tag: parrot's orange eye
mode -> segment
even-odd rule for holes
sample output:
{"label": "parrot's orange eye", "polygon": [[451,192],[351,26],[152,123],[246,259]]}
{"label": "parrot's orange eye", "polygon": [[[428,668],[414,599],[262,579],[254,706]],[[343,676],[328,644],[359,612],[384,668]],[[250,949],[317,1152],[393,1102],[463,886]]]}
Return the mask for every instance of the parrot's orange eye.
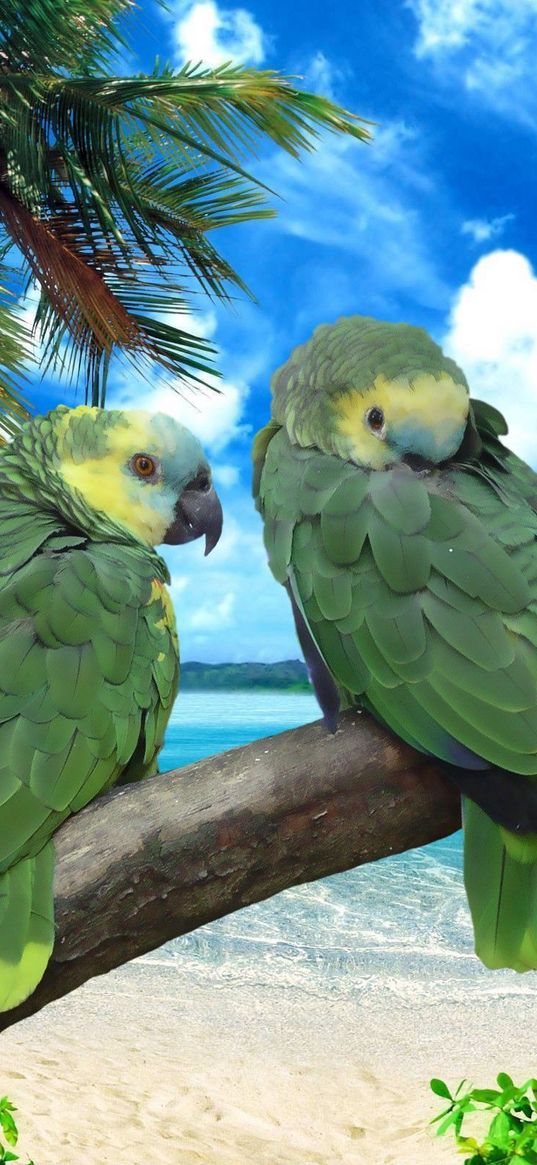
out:
{"label": "parrot's orange eye", "polygon": [[156,463],[154,459],[146,454],[141,453],[134,456],[131,463],[134,471],[139,477],[147,479],[153,476],[156,471]]}
{"label": "parrot's orange eye", "polygon": [[365,419],[368,426],[373,433],[380,435],[384,427],[385,417],[382,409],[377,406],[374,406],[365,413]]}

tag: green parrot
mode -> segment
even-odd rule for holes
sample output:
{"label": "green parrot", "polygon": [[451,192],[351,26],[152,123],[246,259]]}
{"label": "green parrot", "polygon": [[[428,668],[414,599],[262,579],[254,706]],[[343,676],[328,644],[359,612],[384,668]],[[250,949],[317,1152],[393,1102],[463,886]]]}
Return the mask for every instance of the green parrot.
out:
{"label": "green parrot", "polygon": [[270,569],[290,595],[298,636],[327,725],[335,731],[339,707],[359,704],[406,742],[439,760],[464,795],[465,879],[478,955],[489,968],[510,967],[520,972],[537,966],[537,475],[500,442],[507,429],[502,416],[492,407],[470,398],[465,374],[420,328],[356,316],[318,327],[309,341],[296,349],[272,379],[272,420],[257,436],[254,448],[254,493],[263,519]]}
{"label": "green parrot", "polygon": [[153,548],[160,543],[180,544],[206,534],[206,554],[217,543],[222,527],[222,511],[201,446],[189,430],[163,414],[59,407],[27,424],[0,456],[0,1012],[15,1007],[35,989],[48,963],[54,942],[53,879],[53,832],[70,815],[116,783],[134,781],[153,774],[178,682],[178,645],[173,611],[165,583],[170,581],[166,565]]}

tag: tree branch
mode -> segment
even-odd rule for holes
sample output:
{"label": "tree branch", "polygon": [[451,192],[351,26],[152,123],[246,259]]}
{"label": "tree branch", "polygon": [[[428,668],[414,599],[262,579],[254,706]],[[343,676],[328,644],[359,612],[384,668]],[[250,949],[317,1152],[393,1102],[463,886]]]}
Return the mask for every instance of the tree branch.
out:
{"label": "tree branch", "polygon": [[57,937],[52,959],[40,986],[24,1004],[0,1017],[1,1031],[85,982],[206,923],[285,889],[444,837],[460,827],[459,796],[432,761],[397,740],[364,713],[347,712],[334,737],[318,722],[237,748],[142,783],[117,789],[98,799],[63,825],[56,835],[57,862],[55,888]]}

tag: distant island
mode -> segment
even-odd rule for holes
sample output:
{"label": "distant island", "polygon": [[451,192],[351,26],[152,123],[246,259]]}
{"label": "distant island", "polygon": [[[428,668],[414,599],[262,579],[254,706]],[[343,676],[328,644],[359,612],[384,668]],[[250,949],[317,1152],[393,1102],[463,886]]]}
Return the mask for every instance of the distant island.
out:
{"label": "distant island", "polygon": [[181,690],[224,690],[266,689],[302,692],[311,691],[306,668],[301,660],[288,660],[279,662],[263,664],[255,662],[211,664],[193,661],[181,663]]}

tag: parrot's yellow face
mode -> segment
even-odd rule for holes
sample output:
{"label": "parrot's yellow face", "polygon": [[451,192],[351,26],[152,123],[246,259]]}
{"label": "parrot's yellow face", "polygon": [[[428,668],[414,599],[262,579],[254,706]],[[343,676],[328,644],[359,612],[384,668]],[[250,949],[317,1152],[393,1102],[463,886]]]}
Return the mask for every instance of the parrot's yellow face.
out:
{"label": "parrot's yellow face", "polygon": [[109,411],[82,406],[64,412],[58,420],[56,470],[71,491],[76,491],[90,508],[124,527],[139,540],[151,546],[166,542],[185,542],[205,533],[209,550],[218,538],[222,524],[221,507],[211,483],[211,470],[198,440],[190,431],[170,417],[161,414],[151,415],[142,411]]}
{"label": "parrot's yellow face", "polygon": [[437,464],[452,457],[461,445],[468,418],[469,400],[467,388],[445,373],[435,377],[426,373],[413,377],[410,383],[400,378],[392,382],[382,375],[378,375],[369,391],[350,390],[332,399],[337,434],[336,442],[342,455],[365,467],[378,470],[394,464],[398,460],[413,459],[417,462]]}
{"label": "parrot's yellow face", "polygon": [[294,349],[286,363],[275,372],[272,379],[272,415],[275,422],[285,426],[291,442],[306,448],[314,447],[370,470],[384,470],[403,461],[418,472],[451,459],[462,446],[470,412],[469,385],[461,368],[441,350],[424,329],[405,324],[396,324],[356,315],[316,328],[310,340]]}

